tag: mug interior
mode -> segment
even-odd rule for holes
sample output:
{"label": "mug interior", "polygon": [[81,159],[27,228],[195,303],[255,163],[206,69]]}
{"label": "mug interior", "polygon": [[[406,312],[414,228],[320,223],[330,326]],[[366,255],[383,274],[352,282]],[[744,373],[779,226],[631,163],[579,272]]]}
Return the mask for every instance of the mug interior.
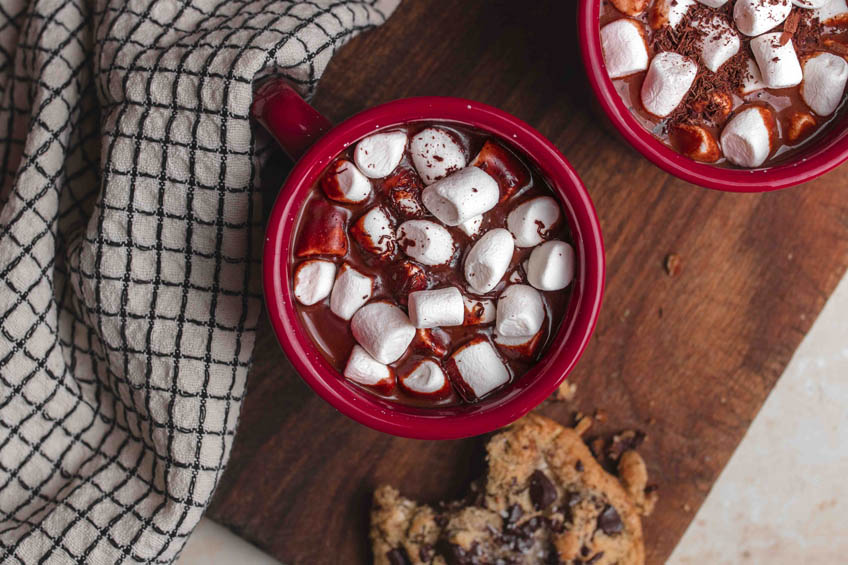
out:
{"label": "mug interior", "polygon": [[[552,144],[526,124],[494,108],[474,102],[455,98],[412,98],[389,103],[363,112],[338,125],[316,143],[296,165],[281,189],[269,220],[263,265],[266,303],[274,330],[289,359],[306,382],[321,396],[346,415],[370,427],[396,435],[428,439],[459,438],[488,432],[507,424],[526,413],[551,394],[573,367],[586,345],[598,315],[603,287],[604,264],[603,247],[598,221],[589,196],[572,167]],[[410,406],[383,399],[348,381],[323,357],[301,324],[292,300],[290,250],[294,242],[296,222],[301,206],[326,168],[344,149],[376,131],[419,121],[453,123],[479,129],[497,138],[517,151],[538,169],[560,200],[573,237],[577,260],[577,267],[566,316],[544,357],[527,373],[504,389],[477,403],[429,408]]]}
{"label": "mug interior", "polygon": [[606,70],[600,42],[600,0],[580,0],[578,27],[584,63],[589,80],[602,108],[625,140],[655,164],[669,173],[694,184],[713,189],[736,192],[759,192],[776,190],[797,185],[815,178],[831,170],[848,159],[848,114],[843,110],[842,117],[830,124],[813,139],[807,141],[804,147],[789,161],[756,169],[733,169],[697,162],[681,155],[657,139],[637,121],[617,92]]}

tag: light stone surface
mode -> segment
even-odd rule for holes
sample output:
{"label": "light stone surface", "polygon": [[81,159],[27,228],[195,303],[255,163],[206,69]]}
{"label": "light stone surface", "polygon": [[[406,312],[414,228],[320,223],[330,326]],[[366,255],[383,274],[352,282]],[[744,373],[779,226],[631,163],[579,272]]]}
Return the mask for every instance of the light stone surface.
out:
{"label": "light stone surface", "polygon": [[833,564],[845,563],[848,552],[848,528],[844,519],[848,513],[848,317],[848,277],[844,277],[799,348],[667,563],[671,565],[766,563],[770,565],[809,563]]}
{"label": "light stone surface", "polygon": [[177,565],[279,565],[279,562],[262,552],[254,546],[238,537],[229,530],[204,517],[189,539],[183,551],[177,561]]}

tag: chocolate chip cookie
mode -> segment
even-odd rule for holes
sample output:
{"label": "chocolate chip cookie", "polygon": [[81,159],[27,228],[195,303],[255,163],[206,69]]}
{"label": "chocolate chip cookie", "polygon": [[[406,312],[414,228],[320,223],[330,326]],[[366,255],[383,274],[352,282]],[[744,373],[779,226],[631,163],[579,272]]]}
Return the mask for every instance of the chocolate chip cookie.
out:
{"label": "chocolate chip cookie", "polygon": [[487,445],[488,472],[484,482],[472,485],[471,493],[466,500],[430,507],[402,497],[394,487],[383,485],[375,491],[371,522],[371,535],[376,565],[555,564],[633,565],[645,562],[640,516],[650,513],[657,494],[646,488],[647,478],[644,462],[635,451],[626,451],[619,458],[619,478],[609,475],[595,459],[581,438],[589,421],[582,421],[575,429],[566,428],[547,418],[531,414],[492,438]]}

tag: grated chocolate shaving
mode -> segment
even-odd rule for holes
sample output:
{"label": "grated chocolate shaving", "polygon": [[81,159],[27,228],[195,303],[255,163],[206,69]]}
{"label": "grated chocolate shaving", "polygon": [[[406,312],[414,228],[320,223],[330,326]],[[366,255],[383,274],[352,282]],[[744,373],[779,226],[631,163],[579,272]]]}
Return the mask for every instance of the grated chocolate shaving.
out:
{"label": "grated chocolate shaving", "polygon": [[683,123],[717,126],[724,122],[727,116],[726,107],[721,104],[721,95],[729,96],[733,92],[744,82],[747,72],[747,62],[748,56],[746,50],[741,50],[719,68],[718,72],[714,73],[703,67],[700,68],[692,87],[684,100],[668,118],[667,126]]}
{"label": "grated chocolate shaving", "polygon": [[[747,39],[743,38],[743,46],[737,54],[723,65],[717,72],[713,73],[701,65],[693,85],[685,99],[664,123],[664,129],[677,124],[685,123],[716,126],[724,122],[727,117],[726,105],[722,103],[722,99],[728,99],[744,81],[747,71],[748,48]],[[700,4],[691,8],[675,30],[667,26],[654,33],[652,44],[653,52],[673,51],[696,60],[700,59],[702,45],[704,37],[710,30],[717,28],[716,19],[723,20],[732,28],[732,2],[728,3],[720,9],[712,9]]]}
{"label": "grated chocolate shaving", "polygon": [[784,21],[784,29],[783,27],[785,33],[794,34],[798,29],[800,23],[801,17],[799,10],[796,7],[790,14],[788,18]]}
{"label": "grated chocolate shaving", "polygon": [[798,24],[793,36],[794,45],[799,54],[816,50],[820,44],[823,31],[823,27],[818,17],[814,16],[811,10],[797,10],[799,18]]}

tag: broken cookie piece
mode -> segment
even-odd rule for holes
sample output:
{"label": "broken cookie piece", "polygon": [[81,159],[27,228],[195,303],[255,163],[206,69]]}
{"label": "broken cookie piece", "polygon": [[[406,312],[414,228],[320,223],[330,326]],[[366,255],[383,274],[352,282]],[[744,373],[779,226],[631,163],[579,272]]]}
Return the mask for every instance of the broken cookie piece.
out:
{"label": "broken cookie piece", "polygon": [[639,565],[645,562],[640,514],[648,514],[656,501],[656,494],[647,484],[647,473],[642,459],[633,450],[623,453],[619,466],[621,479],[608,474],[593,457],[577,430],[564,427],[549,419],[531,414],[490,439],[487,448],[488,473],[478,495],[463,501],[440,505],[435,508],[405,499],[391,486],[381,486],[375,493],[371,519],[371,535],[375,565],[445,565],[465,563],[519,563],[527,565],[557,563],[569,565]]}

